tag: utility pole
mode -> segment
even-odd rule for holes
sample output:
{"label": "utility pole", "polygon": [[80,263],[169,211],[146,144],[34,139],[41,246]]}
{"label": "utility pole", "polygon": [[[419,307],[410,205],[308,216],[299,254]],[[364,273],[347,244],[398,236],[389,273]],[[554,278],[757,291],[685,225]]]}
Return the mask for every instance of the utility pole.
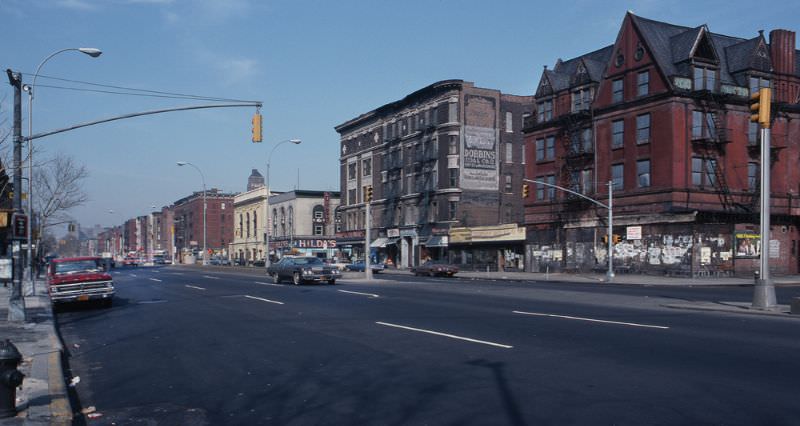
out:
{"label": "utility pole", "polygon": [[365,203],[365,268],[365,279],[370,280],[373,278],[372,275],[370,257],[371,251],[370,242],[371,236],[370,234],[371,222],[370,218],[371,214],[371,200]]}
{"label": "utility pole", "polygon": [[[21,116],[21,74],[7,68],[8,81],[14,88],[13,133],[13,163],[14,168],[13,177],[13,208],[15,214],[22,214],[21,201],[22,181],[21,161],[22,151]],[[20,240],[13,238],[12,243],[12,289],[9,301],[8,322],[26,322],[25,304],[22,295],[22,264]],[[9,233],[13,237],[13,224]]]}
{"label": "utility pole", "polygon": [[751,111],[755,114],[751,115],[751,121],[758,122],[760,126],[761,145],[760,184],[760,227],[761,243],[759,265],[760,270],[759,278],[755,284],[752,307],[758,309],[770,309],[777,305],[775,289],[770,277],[769,266],[769,244],[771,223],[770,219],[771,185],[770,181],[771,161],[770,143],[771,107],[771,88],[761,88],[758,93],[751,96]]}

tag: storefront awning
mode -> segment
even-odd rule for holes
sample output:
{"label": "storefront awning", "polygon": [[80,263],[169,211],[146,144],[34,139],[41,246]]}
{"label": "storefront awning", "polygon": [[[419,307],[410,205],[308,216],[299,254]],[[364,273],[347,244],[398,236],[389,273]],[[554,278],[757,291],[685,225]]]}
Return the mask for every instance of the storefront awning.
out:
{"label": "storefront awning", "polygon": [[370,247],[375,248],[383,248],[387,246],[388,245],[396,244],[396,242],[400,239],[398,238],[389,238],[379,237],[370,244]]}
{"label": "storefront awning", "polygon": [[432,236],[423,244],[429,247],[447,247],[448,245],[448,237],[446,236]]}

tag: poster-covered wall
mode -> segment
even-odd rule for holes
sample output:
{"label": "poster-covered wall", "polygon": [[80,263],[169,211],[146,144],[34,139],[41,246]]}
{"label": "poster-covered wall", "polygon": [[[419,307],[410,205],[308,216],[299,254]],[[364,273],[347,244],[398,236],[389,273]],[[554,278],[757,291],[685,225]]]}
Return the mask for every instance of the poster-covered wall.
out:
{"label": "poster-covered wall", "polygon": [[480,190],[496,190],[498,186],[498,151],[496,117],[496,104],[495,99],[482,96],[465,96],[465,122],[462,155],[461,187],[465,189]]}

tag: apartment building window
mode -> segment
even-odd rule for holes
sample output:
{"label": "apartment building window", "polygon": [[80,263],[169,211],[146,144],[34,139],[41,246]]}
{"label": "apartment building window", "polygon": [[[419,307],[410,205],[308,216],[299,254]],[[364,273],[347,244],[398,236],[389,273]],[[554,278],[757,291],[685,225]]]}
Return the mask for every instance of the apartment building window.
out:
{"label": "apartment building window", "polygon": [[759,168],[759,164],[755,162],[748,162],[748,187],[749,191],[753,191],[753,192],[758,190],[757,186],[760,172]]}
{"label": "apartment building window", "polygon": [[256,236],[257,236],[258,222],[257,217],[257,213],[255,212],[253,212],[253,235]]}
{"label": "apartment building window", "polygon": [[715,170],[717,165],[716,160],[710,158],[696,157],[692,157],[692,184],[695,186],[716,186],[715,175]]}
{"label": "apartment building window", "polygon": [[352,162],[348,163],[348,179],[351,180],[356,179],[357,175],[357,166],[356,162]]}
{"label": "apartment building window", "polygon": [[623,147],[624,143],[624,120],[616,120],[612,122],[612,148],[619,148]]}
{"label": "apartment building window", "polygon": [[314,225],[314,235],[319,236],[320,236],[324,234],[324,229],[323,225]]}
{"label": "apartment building window", "polygon": [[713,113],[694,110],[692,116],[692,139],[713,139],[715,136],[715,129]]}
{"label": "apartment building window", "polygon": [[456,201],[452,201],[452,200],[448,202],[448,219],[451,220],[457,220],[457,214],[458,202]]}
{"label": "apartment building window", "polygon": [[588,194],[592,192],[592,169],[585,169],[571,172],[571,189],[576,192],[583,194]]}
{"label": "apartment building window", "polygon": [[649,71],[643,71],[637,74],[637,96],[642,97],[640,96],[645,96],[649,94]]}
{"label": "apartment building window", "polygon": [[246,214],[246,237],[249,238],[250,236],[250,216],[249,212],[247,213]]}
{"label": "apartment building window", "polygon": [[555,157],[555,137],[553,136],[549,136],[545,138],[545,159],[548,160],[553,160]]}
{"label": "apartment building window", "polygon": [[511,143],[505,143],[505,162],[508,163],[512,163],[513,161],[513,144]]}
{"label": "apartment building window", "polygon": [[646,188],[651,186],[650,178],[650,160],[638,160],[637,163],[637,183],[639,188]]}
{"label": "apartment building window", "polygon": [[716,69],[711,68],[696,66],[695,65],[693,75],[693,84],[694,90],[704,90],[715,91],[716,85]]}
{"label": "apartment building window", "polygon": [[458,145],[459,140],[457,135],[449,135],[448,152],[449,155],[458,154]]}
{"label": "apartment building window", "polygon": [[448,117],[448,122],[453,123],[458,121],[458,103],[456,102],[451,102],[450,104],[449,102]]}
{"label": "apartment building window", "polygon": [[513,131],[513,113],[511,112],[506,112],[505,115],[505,132],[510,133],[514,132]]}
{"label": "apartment building window", "polygon": [[362,176],[371,176],[372,162],[372,157],[362,160]]}
{"label": "apartment building window", "polygon": [[449,187],[453,188],[457,188],[459,185],[459,169],[457,168],[450,168],[448,169],[449,175]]}
{"label": "apartment building window", "polygon": [[348,204],[353,205],[353,204],[357,204],[358,200],[357,199],[357,190],[355,189],[349,189],[348,192]]}
{"label": "apartment building window", "polygon": [[614,164],[611,169],[612,175],[613,189],[620,191],[624,189],[624,164]]}
{"label": "apartment building window", "polygon": [[760,88],[771,88],[770,80],[759,76],[751,76],[749,79],[749,89],[751,95],[759,91]]}
{"label": "apartment building window", "polygon": [[553,109],[553,104],[552,100],[548,100],[537,103],[538,118],[538,122],[543,122],[548,121],[552,119]]}
{"label": "apartment building window", "polygon": [[591,88],[586,88],[584,89],[580,89],[572,93],[572,112],[576,112],[590,109],[591,97]]}
{"label": "apartment building window", "polygon": [[512,193],[513,192],[512,181],[512,175],[510,174],[505,174],[504,178],[505,180],[504,192],[508,194]]}
{"label": "apartment building window", "polygon": [[526,163],[526,146],[524,142],[521,146],[521,163],[524,164]]}
{"label": "apartment building window", "polygon": [[[546,200],[544,199],[555,200],[555,188],[540,183],[536,185],[536,199],[539,200]],[[548,175],[539,177],[535,180],[553,185],[555,184],[555,175]]]}
{"label": "apartment building window", "polygon": [[749,122],[748,133],[748,145],[758,145],[759,141],[760,132],[759,131],[759,124],[755,122]]}
{"label": "apartment building window", "polygon": [[648,113],[646,114],[638,115],[636,120],[637,126],[637,144],[641,144],[648,143],[650,138],[650,114]]}
{"label": "apartment building window", "polygon": [[624,98],[624,81],[623,77],[618,79],[612,80],[612,102],[615,103],[623,102]]}

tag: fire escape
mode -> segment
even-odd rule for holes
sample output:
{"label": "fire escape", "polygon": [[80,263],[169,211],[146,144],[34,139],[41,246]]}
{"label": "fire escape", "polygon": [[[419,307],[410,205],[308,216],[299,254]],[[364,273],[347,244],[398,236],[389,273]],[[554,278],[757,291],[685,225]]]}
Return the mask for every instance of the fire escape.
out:
{"label": "fire escape", "polygon": [[431,216],[430,209],[433,209],[434,198],[438,184],[434,177],[436,176],[434,172],[437,166],[438,154],[436,145],[433,142],[433,134],[436,128],[435,124],[426,124],[421,126],[422,141],[417,152],[415,170],[420,177],[416,189],[420,196],[418,203],[419,208],[418,213],[418,223],[426,223]]}
{"label": "fire escape", "polygon": [[711,175],[710,182],[719,197],[724,212],[746,212],[751,211],[749,206],[736,201],[728,184],[723,163],[725,156],[725,146],[730,143],[729,134],[729,129],[725,128],[725,121],[726,113],[725,100],[726,96],[707,90],[700,90],[692,92],[696,105],[695,118],[699,112],[700,123],[692,121],[692,142],[695,152],[702,156],[706,174]]}
{"label": "fire escape", "polygon": [[[560,185],[577,192],[585,193],[592,188],[584,188],[583,174],[585,170],[591,169],[594,156],[593,138],[591,132],[591,115],[589,109],[582,109],[561,117],[559,136],[563,144],[565,154],[562,159],[558,180]],[[589,204],[588,200],[569,193],[563,194],[567,209],[565,211],[584,208]]]}

